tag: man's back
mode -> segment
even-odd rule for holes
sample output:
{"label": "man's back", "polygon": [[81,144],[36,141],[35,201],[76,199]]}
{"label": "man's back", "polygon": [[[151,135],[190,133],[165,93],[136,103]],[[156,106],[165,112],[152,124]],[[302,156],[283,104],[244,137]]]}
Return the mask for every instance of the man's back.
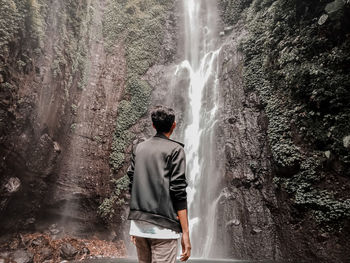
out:
{"label": "man's back", "polygon": [[143,220],[154,224],[181,232],[181,227],[176,212],[179,205],[182,209],[187,208],[186,199],[186,193],[185,189],[187,185],[185,175],[186,164],[185,163],[185,156],[182,144],[169,139],[162,134],[157,133],[154,137],[138,144],[135,149],[133,154],[134,162],[134,166],[129,219]]}
{"label": "man's back", "polygon": [[187,210],[187,198],[186,189],[187,185],[185,173],[186,169],[185,153],[183,147],[184,145],[169,138],[176,126],[174,109],[159,105],[154,108],[151,113],[152,123],[157,132],[155,136],[137,145],[133,150],[131,161],[127,174],[130,180],[130,191],[131,195],[130,208],[128,219],[131,220],[130,229],[131,240],[136,245],[139,262],[146,263],[163,262],[176,263],[177,239],[182,231],[181,241],[182,253],[179,260],[184,261],[189,258],[191,249],[189,234]]}

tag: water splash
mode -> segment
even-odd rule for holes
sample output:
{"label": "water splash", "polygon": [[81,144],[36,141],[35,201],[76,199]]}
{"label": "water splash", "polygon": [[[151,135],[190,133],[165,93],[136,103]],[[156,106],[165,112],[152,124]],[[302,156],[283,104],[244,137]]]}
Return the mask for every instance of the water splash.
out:
{"label": "water splash", "polygon": [[210,0],[183,0],[184,11],[185,41],[184,49],[185,59],[177,67],[175,73],[175,78],[183,76],[182,72],[186,70],[188,78],[188,93],[189,105],[187,105],[189,123],[184,132],[184,138],[187,161],[187,176],[189,184],[187,189],[189,206],[189,220],[191,235],[191,239],[196,241],[193,247],[193,256],[204,258],[212,257],[215,249],[216,237],[216,214],[215,216],[218,199],[216,195],[217,191],[217,186],[220,176],[218,166],[216,162],[215,126],[217,122],[218,98],[219,81],[218,77],[219,69],[219,57],[221,49],[216,47],[217,34],[215,21],[217,20],[216,9],[215,3]]}

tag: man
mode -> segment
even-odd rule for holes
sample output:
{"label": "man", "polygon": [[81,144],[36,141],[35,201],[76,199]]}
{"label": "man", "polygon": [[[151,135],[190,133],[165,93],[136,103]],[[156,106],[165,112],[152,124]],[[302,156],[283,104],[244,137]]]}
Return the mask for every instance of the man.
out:
{"label": "man", "polygon": [[187,213],[187,197],[186,190],[187,184],[185,175],[186,167],[184,145],[169,138],[176,126],[174,111],[168,107],[162,106],[157,106],[152,110],[151,115],[153,126],[157,131],[156,135],[138,144],[133,150],[131,162],[127,172],[130,180],[130,191],[131,195],[129,220],[131,220],[130,233],[132,242],[136,245],[139,262],[144,263],[158,262],[171,263],[176,261],[177,247],[177,241],[182,231],[181,247],[182,247],[181,261],[186,261],[190,256],[191,247],[189,235],[189,231]]}

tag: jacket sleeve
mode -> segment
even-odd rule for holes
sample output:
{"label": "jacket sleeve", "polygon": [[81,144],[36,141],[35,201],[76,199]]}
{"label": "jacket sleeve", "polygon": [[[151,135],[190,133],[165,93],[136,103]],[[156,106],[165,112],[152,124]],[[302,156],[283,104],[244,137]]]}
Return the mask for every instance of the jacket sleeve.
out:
{"label": "jacket sleeve", "polygon": [[182,147],[176,150],[175,150],[171,157],[171,165],[170,188],[170,194],[174,208],[176,211],[180,210],[187,209],[187,195],[186,191],[187,183],[185,174],[186,170],[186,162],[184,149]]}
{"label": "jacket sleeve", "polygon": [[127,175],[129,178],[129,192],[131,195],[133,180],[134,175],[135,161],[135,151],[134,146],[132,151],[130,164],[127,170]]}

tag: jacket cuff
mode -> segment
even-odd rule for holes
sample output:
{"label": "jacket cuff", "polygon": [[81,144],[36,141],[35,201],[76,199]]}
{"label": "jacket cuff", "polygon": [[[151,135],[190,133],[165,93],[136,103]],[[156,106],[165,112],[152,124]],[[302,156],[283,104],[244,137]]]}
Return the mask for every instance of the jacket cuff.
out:
{"label": "jacket cuff", "polygon": [[187,209],[187,200],[184,200],[175,202],[174,203],[173,205],[175,210],[177,211]]}

